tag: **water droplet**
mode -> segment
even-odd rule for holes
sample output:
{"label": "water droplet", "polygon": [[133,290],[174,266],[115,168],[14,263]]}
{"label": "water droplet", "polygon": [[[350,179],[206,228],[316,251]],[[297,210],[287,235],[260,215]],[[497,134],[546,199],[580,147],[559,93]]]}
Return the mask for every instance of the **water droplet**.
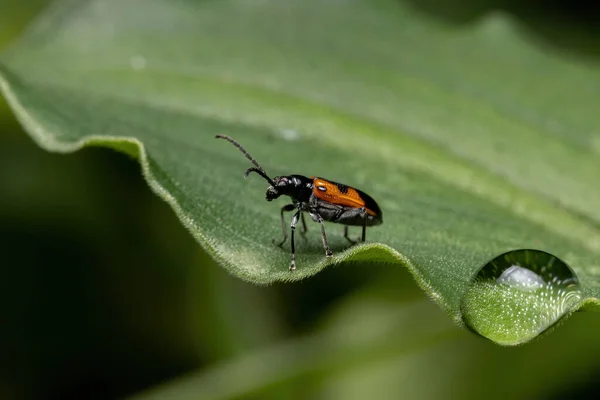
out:
{"label": "water droplet", "polygon": [[129,58],[130,66],[135,70],[143,70],[146,66],[147,62],[146,58],[140,55],[135,55]]}
{"label": "water droplet", "polygon": [[518,287],[524,290],[535,290],[543,287],[545,283],[542,277],[529,269],[521,267],[517,265],[512,265],[502,273],[496,281],[498,283],[510,285]]}
{"label": "water droplet", "polygon": [[553,325],[563,316],[572,310],[582,298],[578,278],[567,264],[551,254],[542,251],[525,249],[512,251],[500,255],[483,266],[473,279],[461,302],[461,309],[466,325],[479,334],[501,344],[514,345],[533,339]]}

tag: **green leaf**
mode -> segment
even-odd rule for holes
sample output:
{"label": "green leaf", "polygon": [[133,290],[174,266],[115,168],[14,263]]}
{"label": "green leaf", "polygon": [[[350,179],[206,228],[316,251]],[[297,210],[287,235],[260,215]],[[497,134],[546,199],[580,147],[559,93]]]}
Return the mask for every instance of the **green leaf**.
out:
{"label": "green leaf", "polygon": [[[470,26],[456,27],[431,20],[401,2],[388,0],[335,2],[293,1],[92,0],[59,2],[41,16],[31,29],[0,58],[0,86],[23,126],[40,146],[55,152],[73,152],[85,146],[107,146],[138,158],[150,187],[170,204],[193,236],[233,275],[257,283],[300,280],[336,263],[362,261],[406,266],[429,295],[457,321],[462,324],[461,300],[478,269],[499,253],[517,248],[536,248],[553,254],[570,264],[581,282],[581,304],[596,304],[600,295],[600,189],[596,182],[600,164],[600,134],[597,129],[596,110],[600,95],[600,71],[593,62],[583,63],[537,48],[507,15],[493,14]],[[218,132],[238,139],[271,175],[298,174],[321,176],[362,189],[377,200],[383,211],[383,225],[367,229],[367,244],[348,248],[340,225],[326,225],[334,257],[325,259],[318,225],[310,224],[306,240],[297,239],[297,271],[289,273],[290,250],[271,244],[282,236],[278,210],[285,202],[264,202],[265,181],[254,175],[244,181],[243,173],[251,164],[227,142],[213,139]]]}

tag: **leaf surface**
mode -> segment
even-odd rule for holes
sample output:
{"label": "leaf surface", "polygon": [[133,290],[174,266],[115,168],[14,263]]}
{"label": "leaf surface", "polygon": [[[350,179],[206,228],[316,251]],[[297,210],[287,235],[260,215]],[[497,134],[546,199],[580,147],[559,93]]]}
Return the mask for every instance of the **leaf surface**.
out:
{"label": "leaf surface", "polygon": [[[0,85],[13,110],[33,139],[49,151],[72,152],[86,146],[107,146],[138,158],[150,187],[170,204],[193,236],[233,275],[257,283],[300,280],[336,263],[365,261],[407,266],[424,290],[458,322],[462,321],[460,301],[480,266],[504,251],[521,248],[536,248],[557,255],[571,266],[581,282],[582,302],[592,306],[600,296],[600,188],[596,181],[600,167],[600,136],[595,119],[600,98],[600,69],[592,62],[584,63],[535,46],[508,16],[496,13],[467,26],[451,26],[424,16],[398,0],[351,0],[343,2],[299,1],[88,0],[56,2],[0,59]],[[289,243],[281,249],[271,243],[281,237],[279,210],[286,201],[264,202],[267,183],[255,174],[243,180],[243,173],[251,164],[228,142],[213,139],[218,132],[238,139],[271,176],[293,174],[325,177],[363,190],[375,198],[383,210],[384,224],[367,230],[367,243],[349,248],[340,225],[325,225],[335,257],[325,260],[318,225],[310,223],[306,240],[297,239],[297,271],[289,273]]]}

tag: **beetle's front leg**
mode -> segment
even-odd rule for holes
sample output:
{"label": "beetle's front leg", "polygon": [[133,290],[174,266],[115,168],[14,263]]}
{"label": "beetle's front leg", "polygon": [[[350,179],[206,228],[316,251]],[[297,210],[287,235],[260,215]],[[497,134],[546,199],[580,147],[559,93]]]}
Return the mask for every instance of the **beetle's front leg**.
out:
{"label": "beetle's front leg", "polygon": [[302,238],[306,240],[307,226],[305,219],[304,213],[301,213],[301,217],[300,215],[302,225],[302,229],[300,231],[301,236],[302,234]]}
{"label": "beetle's front leg", "polygon": [[295,244],[294,237],[295,229],[299,219],[299,217],[301,213],[301,209],[299,208],[298,207],[298,211],[293,215],[291,225],[291,263],[289,269],[290,271],[294,271],[296,269],[295,258]]}
{"label": "beetle's front leg", "polygon": [[278,243],[275,239],[272,240],[274,244],[275,244],[281,247],[285,242],[287,238],[287,232],[286,225],[284,217],[284,212],[292,211],[297,207],[293,204],[289,204],[282,207],[280,212],[281,218],[281,222],[283,235],[283,239]]}

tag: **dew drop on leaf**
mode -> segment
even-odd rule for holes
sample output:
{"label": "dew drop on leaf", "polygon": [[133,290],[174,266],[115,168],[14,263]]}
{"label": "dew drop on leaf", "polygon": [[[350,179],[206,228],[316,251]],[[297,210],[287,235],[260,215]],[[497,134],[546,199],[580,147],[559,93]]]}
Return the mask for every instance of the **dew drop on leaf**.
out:
{"label": "dew drop on leaf", "polygon": [[461,301],[461,305],[464,321],[468,327],[483,336],[503,345],[515,345],[533,339],[553,325],[563,316],[572,310],[581,299],[579,280],[571,268],[563,261],[553,255],[543,251],[526,249],[512,251],[502,254],[485,264],[474,277]]}

